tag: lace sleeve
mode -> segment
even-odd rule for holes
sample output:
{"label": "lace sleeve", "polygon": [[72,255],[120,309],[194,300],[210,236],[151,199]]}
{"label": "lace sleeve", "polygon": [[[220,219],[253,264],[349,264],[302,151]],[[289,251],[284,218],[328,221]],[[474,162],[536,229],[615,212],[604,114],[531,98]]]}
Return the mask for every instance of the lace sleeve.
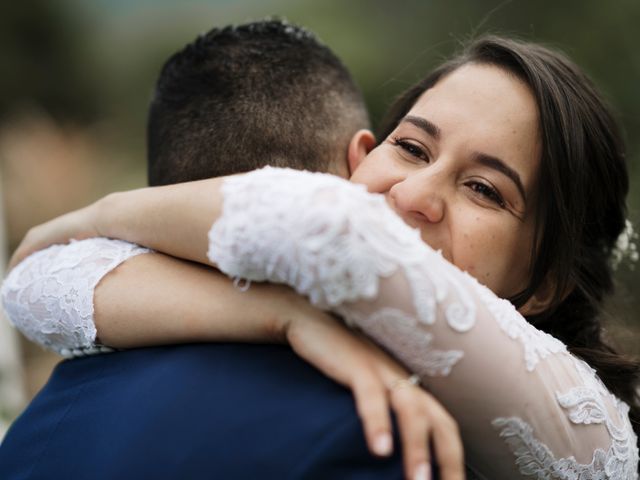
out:
{"label": "lace sleeve", "polygon": [[64,245],[54,245],[31,255],[15,267],[6,278],[1,289],[2,302],[9,320],[29,339],[64,356],[78,356],[111,350],[96,343],[96,330],[93,317],[93,290],[104,276],[124,261],[139,254],[151,251],[131,243],[103,238],[93,238]]}
{"label": "lace sleeve", "polygon": [[508,301],[501,299],[422,242],[417,231],[412,230],[388,207],[382,196],[367,193],[364,188],[330,176],[277,169],[264,169],[245,176],[228,179],[223,187],[224,203],[222,217],[213,226],[209,235],[209,258],[228,275],[250,280],[286,283],[309,297],[316,305],[333,310],[396,355],[448,409],[460,424],[469,464],[489,479],[637,479],[638,452],[626,405],[611,394],[588,365],[569,354],[561,342],[531,326]]}

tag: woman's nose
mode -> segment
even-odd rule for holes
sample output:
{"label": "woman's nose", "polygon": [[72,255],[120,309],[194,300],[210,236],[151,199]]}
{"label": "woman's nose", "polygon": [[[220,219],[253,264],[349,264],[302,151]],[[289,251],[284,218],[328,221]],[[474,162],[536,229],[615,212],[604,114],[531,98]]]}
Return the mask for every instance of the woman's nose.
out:
{"label": "woman's nose", "polygon": [[390,189],[389,194],[396,209],[401,215],[431,223],[439,223],[444,219],[445,211],[445,203],[443,195],[433,185],[433,179],[419,178],[422,175],[408,176],[402,181],[397,183]]}

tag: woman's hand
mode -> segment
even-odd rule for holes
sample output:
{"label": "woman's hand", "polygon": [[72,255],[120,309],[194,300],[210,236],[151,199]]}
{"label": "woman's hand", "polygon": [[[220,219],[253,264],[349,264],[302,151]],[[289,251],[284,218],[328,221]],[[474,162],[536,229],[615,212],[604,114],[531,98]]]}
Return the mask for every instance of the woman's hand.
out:
{"label": "woman's hand", "polygon": [[442,480],[455,480],[464,478],[463,448],[457,424],[440,403],[426,391],[406,381],[410,374],[381,349],[365,338],[349,330],[329,315],[310,306],[307,312],[290,313],[296,309],[287,309],[290,316],[284,324],[287,339],[296,353],[334,380],[350,388],[354,394],[357,410],[362,420],[368,445],[371,452],[380,456],[388,456],[392,450],[390,407],[395,412],[403,445],[403,458],[408,479],[428,479],[431,471],[430,440],[434,443],[435,458]]}

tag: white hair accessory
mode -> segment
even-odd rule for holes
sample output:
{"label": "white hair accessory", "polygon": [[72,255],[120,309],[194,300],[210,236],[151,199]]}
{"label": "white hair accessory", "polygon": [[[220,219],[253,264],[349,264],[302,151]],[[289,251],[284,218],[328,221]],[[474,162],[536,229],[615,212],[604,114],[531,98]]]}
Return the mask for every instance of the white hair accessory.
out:
{"label": "white hair accessory", "polygon": [[627,219],[625,222],[625,227],[621,234],[619,235],[615,246],[612,250],[611,259],[612,266],[615,270],[623,261],[627,259],[631,262],[636,262],[639,258],[639,253],[635,242],[638,238],[638,234],[635,232],[631,221]]}

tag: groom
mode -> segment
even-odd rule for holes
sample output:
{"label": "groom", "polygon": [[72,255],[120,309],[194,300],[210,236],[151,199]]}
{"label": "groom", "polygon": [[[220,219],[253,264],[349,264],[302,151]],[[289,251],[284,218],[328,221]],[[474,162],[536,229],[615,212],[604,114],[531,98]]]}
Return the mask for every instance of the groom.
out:
{"label": "groom", "polygon": [[[12,427],[0,449],[0,479],[78,479],[181,479],[220,478],[399,479],[403,477],[399,448],[389,459],[376,459],[369,454],[350,393],[305,364],[286,347],[255,345],[185,345],[131,350],[65,361],[58,365],[48,383]],[[162,70],[150,111],[148,129],[149,184],[159,185],[247,171],[267,164],[346,174],[344,159],[348,140],[354,132],[369,125],[361,95],[341,62],[306,31],[275,20],[210,31],[170,58]]]}

